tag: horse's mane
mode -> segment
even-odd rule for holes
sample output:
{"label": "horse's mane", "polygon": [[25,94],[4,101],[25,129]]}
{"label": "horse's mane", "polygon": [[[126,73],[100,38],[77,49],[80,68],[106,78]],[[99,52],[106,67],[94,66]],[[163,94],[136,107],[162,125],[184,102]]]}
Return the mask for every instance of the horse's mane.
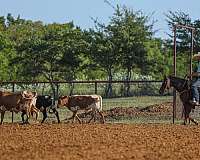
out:
{"label": "horse's mane", "polygon": [[178,79],[183,81],[187,80],[186,79],[175,76],[171,75],[168,76],[169,78]]}

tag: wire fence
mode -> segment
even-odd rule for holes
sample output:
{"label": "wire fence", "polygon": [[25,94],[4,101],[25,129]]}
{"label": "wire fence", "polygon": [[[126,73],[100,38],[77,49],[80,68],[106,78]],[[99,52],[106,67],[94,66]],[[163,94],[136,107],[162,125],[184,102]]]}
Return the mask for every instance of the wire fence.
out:
{"label": "wire fence", "polygon": [[[38,94],[43,95],[47,94],[49,95],[53,95],[53,88],[54,88],[56,92],[56,96],[62,95],[89,94],[97,94],[103,96],[101,97],[110,98],[118,97],[139,96],[150,95],[152,96],[159,95],[158,91],[160,87],[162,81],[110,81],[112,82],[106,81],[55,81],[50,83],[50,82],[41,82],[14,81],[7,81],[5,82],[0,82],[1,88],[1,90],[5,90],[14,92],[24,90],[32,90],[37,91]],[[109,96],[108,94],[109,91]]]}

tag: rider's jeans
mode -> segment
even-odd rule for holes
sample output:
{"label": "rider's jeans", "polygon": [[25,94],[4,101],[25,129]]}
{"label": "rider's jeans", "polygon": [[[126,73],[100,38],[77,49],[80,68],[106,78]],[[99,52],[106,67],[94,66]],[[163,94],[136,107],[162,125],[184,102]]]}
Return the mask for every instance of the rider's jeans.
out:
{"label": "rider's jeans", "polygon": [[191,89],[192,89],[192,97],[195,98],[196,101],[199,102],[199,94],[198,87],[200,87],[200,78],[197,79],[197,80],[193,82]]}

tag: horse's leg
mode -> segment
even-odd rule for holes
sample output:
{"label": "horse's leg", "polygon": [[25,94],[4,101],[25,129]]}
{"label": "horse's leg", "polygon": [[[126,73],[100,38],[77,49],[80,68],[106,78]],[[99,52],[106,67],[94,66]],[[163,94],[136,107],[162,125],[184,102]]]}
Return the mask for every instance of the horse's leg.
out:
{"label": "horse's leg", "polygon": [[190,124],[190,120],[191,120],[189,115],[190,113],[191,112],[187,110],[186,113],[185,117],[186,123],[187,125],[187,123]]}
{"label": "horse's leg", "polygon": [[186,125],[187,123],[187,117],[185,113],[184,114],[184,120],[183,125]]}
{"label": "horse's leg", "polygon": [[1,120],[0,124],[4,123],[3,122],[4,117],[5,113],[5,111],[1,111]]}
{"label": "horse's leg", "polygon": [[190,120],[191,120],[190,116],[191,108],[191,104],[187,105],[189,104],[185,103],[183,104],[184,108],[184,123],[182,124],[186,125],[188,122],[190,125]]}
{"label": "horse's leg", "polygon": [[185,118],[186,122],[188,118],[188,120],[190,125],[190,121],[197,125],[198,125],[198,122],[194,119],[190,117],[191,109],[192,111],[192,106],[190,105],[186,105],[185,108]]}

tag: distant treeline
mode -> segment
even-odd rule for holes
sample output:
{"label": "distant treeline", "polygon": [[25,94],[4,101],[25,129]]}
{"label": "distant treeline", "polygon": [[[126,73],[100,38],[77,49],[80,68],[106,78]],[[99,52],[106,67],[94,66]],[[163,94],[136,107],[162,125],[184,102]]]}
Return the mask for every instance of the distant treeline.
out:
{"label": "distant treeline", "polygon": [[[161,80],[164,75],[169,75],[172,71],[173,56],[172,35],[172,31],[169,35],[169,39],[156,38],[154,35],[155,31],[153,29],[154,25],[153,16],[149,17],[140,11],[134,11],[126,7],[121,7],[117,6],[113,15],[111,16],[108,24],[99,23],[98,20],[93,19],[95,27],[84,30],[77,26],[72,22],[61,24],[56,23],[50,24],[45,24],[39,20],[35,22],[23,19],[19,16],[15,18],[10,14],[0,17],[0,80],[45,80],[49,81],[60,80],[132,80],[139,78],[142,79],[149,78],[147,79]],[[177,36],[178,40],[177,71],[182,76],[187,73],[188,67],[188,56],[190,41],[190,35],[188,31],[183,29],[178,29]],[[186,13],[180,12],[168,12],[166,15],[166,22],[171,30],[174,23],[193,26],[197,28],[194,39],[195,43],[194,52],[199,51],[200,37],[200,20],[196,20],[192,21],[190,17]],[[111,84],[108,84],[108,88],[112,90]],[[127,85],[127,90],[130,88]]]}

